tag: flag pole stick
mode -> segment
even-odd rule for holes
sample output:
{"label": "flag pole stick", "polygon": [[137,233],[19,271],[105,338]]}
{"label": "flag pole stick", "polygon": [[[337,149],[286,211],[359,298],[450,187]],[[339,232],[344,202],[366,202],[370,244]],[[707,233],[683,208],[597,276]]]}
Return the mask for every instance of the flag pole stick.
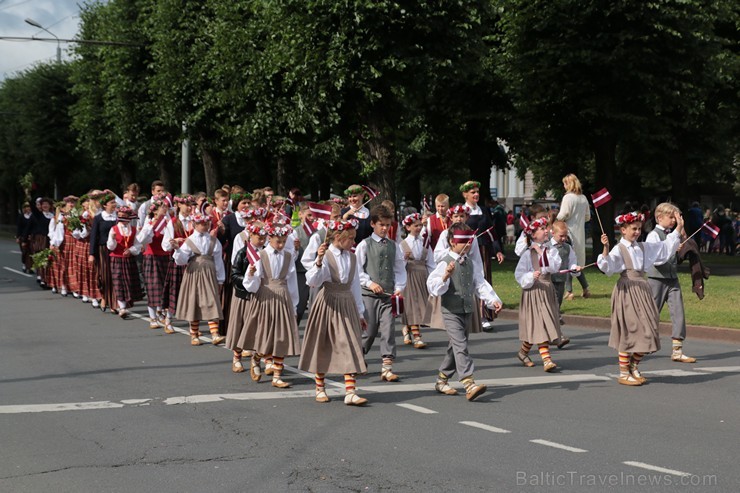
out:
{"label": "flag pole stick", "polygon": [[685,240],[679,245],[679,249],[690,239],[703,229],[704,225],[705,225],[710,221],[707,221],[701,226]]}

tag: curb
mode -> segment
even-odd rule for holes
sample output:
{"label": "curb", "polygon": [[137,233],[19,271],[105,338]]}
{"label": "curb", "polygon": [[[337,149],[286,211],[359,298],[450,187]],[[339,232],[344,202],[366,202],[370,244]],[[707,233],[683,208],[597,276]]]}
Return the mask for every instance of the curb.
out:
{"label": "curb", "polygon": [[[740,344],[740,329],[713,327],[687,324],[687,339],[699,339],[713,341],[727,342]],[[609,331],[611,328],[611,322],[609,318],[591,316],[571,315],[564,314],[562,317],[566,325],[576,326],[604,331]],[[498,318],[508,320],[518,320],[519,314],[518,310],[504,309],[498,314]],[[670,336],[672,332],[672,327],[670,323],[665,322],[661,322],[659,326],[659,334],[666,336]]]}

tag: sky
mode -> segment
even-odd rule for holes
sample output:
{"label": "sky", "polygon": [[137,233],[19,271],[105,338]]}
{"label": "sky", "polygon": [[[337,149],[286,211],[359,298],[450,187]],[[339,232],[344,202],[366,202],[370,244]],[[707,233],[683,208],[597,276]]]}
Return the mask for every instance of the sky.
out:
{"label": "sky", "polygon": [[[61,39],[75,38],[79,28],[79,6],[87,0],[0,0],[0,36],[50,38],[49,34],[24,22],[26,18],[33,19]],[[16,73],[31,68],[35,63],[55,61],[56,57],[57,42],[0,40],[0,81]],[[61,42],[62,59],[69,59],[69,44]]]}

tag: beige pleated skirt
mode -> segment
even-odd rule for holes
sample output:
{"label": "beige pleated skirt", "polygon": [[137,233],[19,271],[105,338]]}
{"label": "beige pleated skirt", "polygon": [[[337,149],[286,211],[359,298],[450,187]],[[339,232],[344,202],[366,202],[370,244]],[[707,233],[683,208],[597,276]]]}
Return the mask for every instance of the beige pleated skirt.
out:
{"label": "beige pleated skirt", "polygon": [[318,293],[310,309],[304,334],[299,369],[313,373],[330,373],[334,374],[365,373],[367,369],[363,356],[360,318],[349,285],[345,284],[327,282]]}
{"label": "beige pleated skirt", "polygon": [[407,274],[407,282],[406,287],[403,292],[404,304],[404,312],[402,315],[402,321],[404,325],[429,325],[430,321],[427,306],[429,295],[426,284],[428,273],[425,263],[422,261],[409,261],[406,266]]}
{"label": "beige pleated skirt", "polygon": [[188,263],[184,274],[178,298],[176,315],[179,319],[188,321],[205,320],[215,320],[223,318],[219,295],[219,288],[216,277],[215,264],[212,256],[204,255],[195,255]]}
{"label": "beige pleated skirt", "polygon": [[559,308],[556,291],[548,276],[541,276],[531,288],[522,290],[519,312],[519,339],[530,344],[540,344],[544,342],[553,342],[562,336],[559,320]]}
{"label": "beige pleated skirt", "polygon": [[279,357],[300,355],[300,343],[296,318],[287,286],[284,280],[270,280],[268,285],[263,277],[262,283],[249,305],[245,317],[245,323],[237,343],[238,347],[245,349],[254,349],[257,353],[273,355]]}
{"label": "beige pleated skirt", "polygon": [[641,273],[631,270],[623,272],[613,291],[611,301],[612,312],[611,321],[611,330],[608,346],[623,352],[651,353],[661,349],[658,329],[659,321],[659,314],[648,283]]}
{"label": "beige pleated skirt", "polygon": [[239,340],[243,331],[250,305],[253,297],[246,299],[239,298],[234,290],[232,294],[232,299],[230,305],[225,345],[229,350],[245,349],[238,345]]}

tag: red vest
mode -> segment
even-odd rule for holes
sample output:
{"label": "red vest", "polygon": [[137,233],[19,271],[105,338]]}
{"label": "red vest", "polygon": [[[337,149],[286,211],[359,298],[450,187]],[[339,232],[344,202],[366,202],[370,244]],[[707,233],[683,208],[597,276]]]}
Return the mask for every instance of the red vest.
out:
{"label": "red vest", "polygon": [[163,233],[165,228],[162,228],[161,232],[153,231],[152,241],[148,244],[143,254],[146,255],[164,256],[168,256],[169,252],[164,251],[162,248]]}
{"label": "red vest", "polygon": [[397,238],[398,230],[399,223],[398,222],[394,220],[388,230],[387,236],[390,240],[395,242]]}
{"label": "red vest", "polygon": [[431,248],[434,250],[439,239],[441,232],[446,230],[448,226],[447,224],[447,220],[441,220],[436,213],[428,218],[431,234]]}
{"label": "red vest", "polygon": [[122,257],[125,250],[129,248],[134,245],[137,230],[136,227],[131,227],[131,234],[127,237],[122,235],[119,228],[118,224],[112,228],[113,230],[117,244],[116,248],[110,252],[110,257]]}

